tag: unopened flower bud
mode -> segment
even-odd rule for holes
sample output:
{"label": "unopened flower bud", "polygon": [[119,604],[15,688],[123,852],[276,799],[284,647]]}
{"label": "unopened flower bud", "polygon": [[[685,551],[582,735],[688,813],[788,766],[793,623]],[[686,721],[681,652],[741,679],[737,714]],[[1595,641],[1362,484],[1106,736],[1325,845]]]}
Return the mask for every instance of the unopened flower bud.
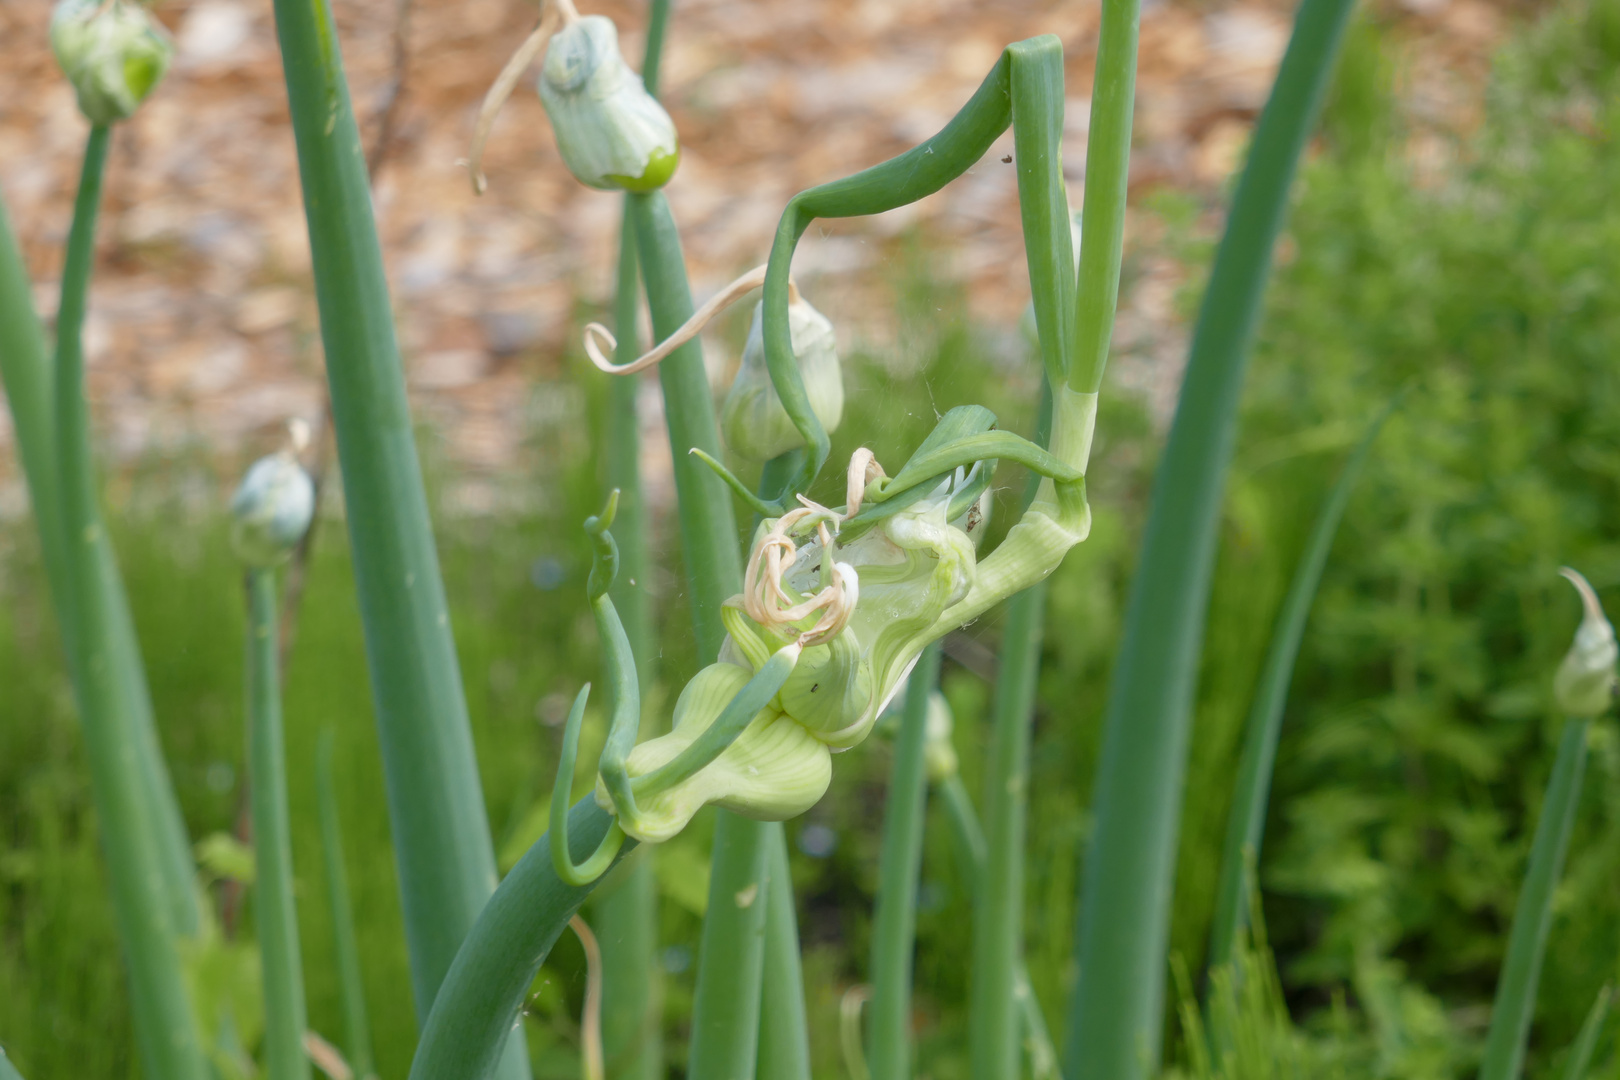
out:
{"label": "unopened flower bud", "polygon": [[930,782],[936,784],[959,774],[959,761],[952,739],[954,719],[950,706],[941,692],[934,690],[930,695],[927,712],[924,751],[925,768]]}
{"label": "unopened flower bud", "polygon": [[672,177],[679,160],[678,134],[669,115],[625,61],[619,49],[616,29],[610,18],[594,15],[581,18],[557,32],[549,44],[539,82],[539,95],[554,128],[559,152],[570,171],[583,183],[596,189],[647,192],[661,188]]}
{"label": "unopened flower bud", "polygon": [[286,560],[297,547],[311,523],[314,511],[315,495],[312,480],[290,453],[282,452],[260,459],[251,466],[231,500],[230,509],[233,517],[232,542],[237,554],[249,567],[260,569],[274,566]]}
{"label": "unopened flower bud", "polygon": [[1592,718],[1604,713],[1614,701],[1617,678],[1616,664],[1620,657],[1613,628],[1605,616],[1594,591],[1581,575],[1565,567],[1561,572],[1580,592],[1584,613],[1570,649],[1560,665],[1554,679],[1554,696],[1558,707],[1571,717]]}
{"label": "unopened flower bud", "polygon": [[[765,355],[763,332],[763,303],[758,304],[736,377],[724,402],[721,415],[722,432],[729,448],[741,457],[762,462],[799,446],[804,442],[771,383]],[[788,309],[792,348],[802,376],[812,410],[827,432],[837,429],[843,415],[844,389],[832,322],[801,298],[790,302]]]}
{"label": "unopened flower bud", "polygon": [[80,109],[93,124],[106,125],[129,117],[162,78],[170,62],[172,47],[168,34],[140,4],[126,0],[59,0],[51,17],[50,40],[58,62],[75,89]]}

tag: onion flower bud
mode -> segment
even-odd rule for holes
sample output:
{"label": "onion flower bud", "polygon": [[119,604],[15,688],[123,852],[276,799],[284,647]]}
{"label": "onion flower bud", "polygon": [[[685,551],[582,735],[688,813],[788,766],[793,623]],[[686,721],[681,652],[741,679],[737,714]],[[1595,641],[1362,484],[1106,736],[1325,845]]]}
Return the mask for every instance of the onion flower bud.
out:
{"label": "onion flower bud", "polygon": [[[721,429],[728,447],[740,456],[755,461],[765,461],[805,443],[772,385],[766,362],[763,334],[763,303],[757,304],[739,368],[721,410]],[[788,307],[791,342],[812,410],[826,431],[833,432],[842,420],[844,390],[833,325],[826,317],[795,293]]]}
{"label": "onion flower bud", "polygon": [[232,543],[237,554],[248,567],[256,569],[270,568],[283,562],[293,553],[311,524],[315,503],[314,487],[309,475],[297,462],[291,453],[283,451],[260,459],[250,467],[229,504],[233,518]]}
{"label": "onion flower bud", "polygon": [[1614,701],[1617,683],[1616,667],[1620,652],[1613,627],[1606,618],[1594,591],[1581,575],[1565,567],[1561,572],[1579,591],[1583,604],[1584,614],[1571,646],[1556,672],[1553,688],[1555,700],[1560,709],[1572,718],[1593,718],[1605,712]]}
{"label": "onion flower bud", "polygon": [[126,0],[59,0],[51,17],[50,42],[59,64],[75,90],[79,107],[92,124],[105,125],[130,117],[165,74],[173,52],[168,33],[140,4]]}
{"label": "onion flower bud", "polygon": [[610,19],[597,15],[582,17],[556,33],[549,44],[538,85],[539,95],[554,128],[559,152],[571,173],[585,185],[602,190],[653,191],[663,186],[672,177],[679,160],[678,138],[672,119],[628,65],[619,50],[616,28]]}

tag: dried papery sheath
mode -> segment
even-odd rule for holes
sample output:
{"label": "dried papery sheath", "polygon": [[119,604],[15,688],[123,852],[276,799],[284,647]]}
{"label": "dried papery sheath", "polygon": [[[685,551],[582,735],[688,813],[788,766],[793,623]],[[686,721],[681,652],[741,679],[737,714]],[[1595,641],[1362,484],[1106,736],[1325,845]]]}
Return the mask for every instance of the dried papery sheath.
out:
{"label": "dried papery sheath", "polygon": [[173,52],[168,33],[140,4],[119,0],[59,0],[51,17],[50,38],[58,63],[74,87],[80,109],[93,124],[106,125],[129,117],[166,73]]}
{"label": "dried papery sheath", "polygon": [[[726,444],[736,455],[762,462],[803,444],[803,437],[792,422],[770,380],[766,364],[763,331],[763,303],[757,304],[739,368],[722,408],[721,425]],[[789,303],[788,312],[792,346],[812,410],[827,432],[836,430],[842,418],[844,392],[834,330],[829,320],[801,297]]]}
{"label": "dried papery sheath", "polygon": [[672,119],[628,65],[619,50],[616,27],[607,17],[594,15],[581,18],[557,32],[550,40],[538,85],[540,97],[553,126],[560,154],[575,177],[590,187],[604,190],[653,191],[663,186],[675,172],[679,156],[678,138]]}
{"label": "dried papery sheath", "polygon": [[297,547],[310,525],[314,510],[314,489],[310,477],[289,452],[284,451],[261,459],[251,466],[231,501],[233,547],[244,563],[253,568],[271,567],[285,561]]}
{"label": "dried papery sheath", "polygon": [[1620,651],[1613,628],[1605,616],[1595,592],[1583,576],[1565,567],[1559,572],[1573,584],[1581,596],[1584,612],[1571,647],[1559,667],[1554,680],[1554,696],[1559,708],[1572,718],[1591,718],[1601,715],[1613,704],[1617,683],[1617,662],[1620,658]]}

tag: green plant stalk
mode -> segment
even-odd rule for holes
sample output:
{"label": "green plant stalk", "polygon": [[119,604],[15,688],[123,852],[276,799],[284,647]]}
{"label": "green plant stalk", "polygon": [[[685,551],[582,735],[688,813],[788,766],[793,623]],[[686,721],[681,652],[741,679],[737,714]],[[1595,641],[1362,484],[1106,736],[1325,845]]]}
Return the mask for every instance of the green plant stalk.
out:
{"label": "green plant stalk", "polygon": [[1250,905],[1246,864],[1258,861],[1262,841],[1272,772],[1292,673],[1310,611],[1334,537],[1353,488],[1390,410],[1382,409],[1343,466],[1333,488],[1320,509],[1278,615],[1247,723],[1218,881],[1207,970],[1231,964],[1235,946],[1246,923]]}
{"label": "green plant stalk", "polygon": [[[534,978],[556,941],[596,884],[576,888],[561,881],[554,870],[549,833],[536,842],[500,883],[459,949],[424,1025],[408,1080],[482,1080],[493,1075],[513,1034],[519,1029],[521,1011]],[[589,794],[574,805],[567,816],[571,854],[577,862],[594,852],[614,819]],[[616,862],[638,847],[634,838],[625,838]]]}
{"label": "green plant stalk", "polygon": [[256,873],[254,886],[256,934],[260,949],[266,1025],[263,1043],[268,1080],[308,1080],[311,1072],[303,1044],[307,1021],[294,887],[279,673],[276,575],[273,569],[253,569],[246,576],[249,605],[247,663],[248,764]]}
{"label": "green plant stalk", "polygon": [[[1219,525],[1219,511],[1249,347],[1296,166],[1324,94],[1352,4],[1349,0],[1304,0],[1273,91],[1260,121],[1200,312],[1177,413],[1157,475],[1139,568],[1133,580],[1122,644],[1110,688],[1094,806],[1095,826],[1084,865],[1076,953],[1080,977],[1071,1001],[1064,1073],[1072,1080],[1137,1080],[1156,1071],[1163,1014],[1165,952],[1192,699]],[[1104,7],[1103,49],[1132,35],[1134,6],[1123,0]],[[1082,308],[1077,333],[1085,341],[1088,321]],[[1082,251],[1081,294],[1089,280]]]}
{"label": "green plant stalk", "polygon": [[1547,939],[1553,916],[1553,902],[1577,811],[1587,753],[1587,719],[1566,719],[1554,768],[1547,787],[1532,846],[1528,870],[1519,895],[1500,975],[1480,1072],[1480,1080],[1517,1080],[1521,1073]]}
{"label": "green plant stalk", "polygon": [[722,810],[716,816],[708,902],[701,933],[687,1072],[689,1080],[748,1080],[755,1075],[759,1046],[770,845],[766,825]]}
{"label": "green plant stalk", "polygon": [[[47,577],[70,670],[81,660],[71,624],[68,553],[62,538],[63,525],[55,439],[54,378],[43,331],[33,307],[30,283],[4,207],[0,200],[0,377],[11,412],[16,444],[31,499]],[[139,755],[139,765],[149,804],[158,809],[166,888],[181,934],[194,933],[198,921],[194,863],[179,804],[164,763],[127,598],[110,545],[96,545],[100,577],[107,582],[112,631],[110,659],[121,668],[117,677],[128,691],[125,699]]]}
{"label": "green plant stalk", "polygon": [[885,807],[879,889],[876,899],[869,978],[872,988],[867,1027],[867,1064],[875,1077],[910,1077],[912,1050],[910,1026],[918,880],[921,867],[927,781],[924,750],[926,742],[929,701],[939,678],[940,647],[936,644],[925,649],[909,676]]}
{"label": "green plant stalk", "polygon": [[172,823],[150,775],[151,756],[141,734],[144,682],[130,679],[139,662],[132,635],[123,634],[121,591],[99,509],[91,455],[81,336],[93,259],[94,235],[110,129],[98,125],[90,131],[63,273],[56,356],[55,437],[67,598],[64,637],[77,657],[69,665],[84,727],[95,798],[120,932],[129,966],[133,1012],[146,1072],[170,1080],[204,1080],[209,1074],[182,972],[179,938],[186,928],[172,881],[176,861],[164,840]]}
{"label": "green plant stalk", "polygon": [[785,830],[780,822],[766,824],[765,833],[768,847],[767,864],[764,976],[761,994],[761,1023],[757,1073],[759,1080],[811,1080],[810,1053],[797,922]]}
{"label": "green plant stalk", "polygon": [[1583,1080],[1587,1077],[1598,1038],[1606,1021],[1613,993],[1611,986],[1605,985],[1600,991],[1569,1051],[1565,1067],[1561,1075],[1563,1080]]}
{"label": "green plant stalk", "polygon": [[[959,776],[954,774],[936,783],[936,794],[944,807],[956,854],[976,895],[988,860],[984,833],[971,799]],[[1032,1063],[1032,1073],[1036,1080],[1057,1076],[1056,1062],[1057,1056],[1038,1002],[1034,996],[1025,965],[1020,956],[1015,975],[1015,992],[1025,1044]]]}
{"label": "green plant stalk", "polygon": [[970,1059],[974,1080],[1017,1076],[1019,1056],[1017,982],[1023,954],[1024,853],[1027,816],[1028,761],[1041,649],[1045,596],[1044,582],[1014,596],[1009,602],[993,705],[993,739],[986,784],[986,865],[975,881],[973,963],[970,993]]}
{"label": "green plant stalk", "polygon": [[[458,948],[496,885],[496,866],[422,478],[372,210],[365,163],[328,6],[321,0],[276,0],[275,9],[300,169],[357,587],[384,765],[416,1008],[424,1019]],[[511,1041],[502,1077],[521,1080],[529,1075],[521,1033]]]}
{"label": "green plant stalk", "polygon": [[[658,963],[658,897],[652,848],[629,861],[593,901],[603,970],[602,1037],[607,1076],[612,1080],[656,1080],[664,1073]],[[621,491],[614,531],[621,568],[612,588],[612,597],[634,654],[643,701],[653,685],[656,645],[648,584],[647,530],[639,465],[640,441],[637,402],[641,379],[634,377],[610,379],[605,452],[607,488]],[[637,321],[641,281],[627,195],[622,214],[614,313],[615,363],[626,364],[640,355]],[[641,76],[649,92],[656,96],[658,71],[669,12],[669,0],[652,0]]]}
{"label": "green plant stalk", "polygon": [[373,1079],[376,1074],[357,938],[342,839],[333,763],[333,732],[328,728],[321,733],[316,756],[316,784],[323,864],[333,931],[335,967],[339,985],[345,1035],[344,1048],[348,1062],[357,1080]]}

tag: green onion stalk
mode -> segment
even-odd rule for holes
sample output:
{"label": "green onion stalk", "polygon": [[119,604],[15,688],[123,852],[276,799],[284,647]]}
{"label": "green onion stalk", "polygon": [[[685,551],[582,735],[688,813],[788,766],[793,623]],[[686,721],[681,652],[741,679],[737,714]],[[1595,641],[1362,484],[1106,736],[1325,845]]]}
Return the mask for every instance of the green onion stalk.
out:
{"label": "green onion stalk", "polygon": [[[657,955],[657,885],[651,848],[632,859],[592,900],[602,956],[603,980],[602,1042],[609,1080],[655,1080],[664,1074]],[[606,484],[621,493],[614,531],[622,566],[611,593],[635,658],[643,700],[655,676],[655,627],[649,589],[648,537],[639,464],[638,378],[609,379],[605,442]],[[614,310],[617,363],[628,363],[638,354],[639,265],[627,194],[622,219]],[[649,13],[641,82],[654,97],[669,13],[669,0],[653,0]]]}
{"label": "green onion stalk", "polygon": [[1547,786],[1499,977],[1479,1076],[1481,1080],[1515,1080],[1521,1075],[1544,956],[1554,912],[1553,903],[1577,813],[1587,754],[1588,726],[1610,709],[1615,698],[1620,647],[1593,589],[1580,574],[1566,568],[1562,573],[1577,588],[1583,602],[1583,620],[1553,682],[1553,696],[1559,709],[1566,715],[1555,764]]}
{"label": "green onion stalk", "polygon": [[[276,0],[275,9],[302,183],[358,593],[384,766],[417,1015],[424,1022],[459,947],[493,891],[497,874],[461,679],[418,458],[373,212],[364,158],[329,8],[322,0]],[[529,1069],[521,1030],[506,1043],[502,1080],[527,1080]]]}
{"label": "green onion stalk", "polygon": [[1598,1040],[1607,1018],[1613,995],[1612,985],[1605,985],[1599,992],[1579,1032],[1566,1057],[1565,1067],[1561,1074],[1561,1080],[1586,1080]]}
{"label": "green onion stalk", "polygon": [[334,962],[339,985],[344,1027],[344,1049],[347,1062],[358,1080],[372,1080],[376,1073],[352,902],[343,847],[333,761],[334,732],[327,728],[322,732],[317,749],[315,772],[323,865],[334,940]]}
{"label": "green onion stalk", "polygon": [[930,701],[938,678],[940,650],[938,645],[927,648],[908,679],[885,808],[879,886],[874,915],[870,981],[873,989],[868,1012],[867,1066],[875,1076],[910,1077],[912,1052],[910,1028],[917,895],[926,807],[926,750]]}
{"label": "green onion stalk", "polygon": [[83,723],[119,925],[129,965],[137,1034],[147,1071],[178,1080],[203,1080],[209,1073],[182,972],[181,943],[198,925],[188,851],[174,849],[184,832],[157,747],[145,681],[124,595],[99,507],[91,453],[88,409],[84,389],[82,331],[110,127],[101,122],[91,127],[67,250],[57,324],[54,436],[65,586],[63,636],[72,656],[69,665]]}
{"label": "green onion stalk", "polygon": [[[1303,0],[1273,91],[1260,120],[1203,301],[1174,423],[1156,479],[1139,568],[1133,581],[1122,642],[1109,692],[1094,806],[1095,824],[1085,859],[1075,956],[1080,976],[1070,1006],[1065,1074],[1072,1080],[1137,1080],[1156,1071],[1159,1053],[1168,924],[1192,697],[1219,524],[1219,511],[1249,349],[1296,165],[1323,98],[1351,6],[1349,0]],[[1099,284],[1117,286],[1117,251],[1101,270],[1090,259],[1097,245],[1109,243],[1122,222],[1139,8],[1135,0],[1105,0],[1092,113],[1080,277],[1079,362],[1071,375],[1100,378],[1109,335],[1086,316]]]}

